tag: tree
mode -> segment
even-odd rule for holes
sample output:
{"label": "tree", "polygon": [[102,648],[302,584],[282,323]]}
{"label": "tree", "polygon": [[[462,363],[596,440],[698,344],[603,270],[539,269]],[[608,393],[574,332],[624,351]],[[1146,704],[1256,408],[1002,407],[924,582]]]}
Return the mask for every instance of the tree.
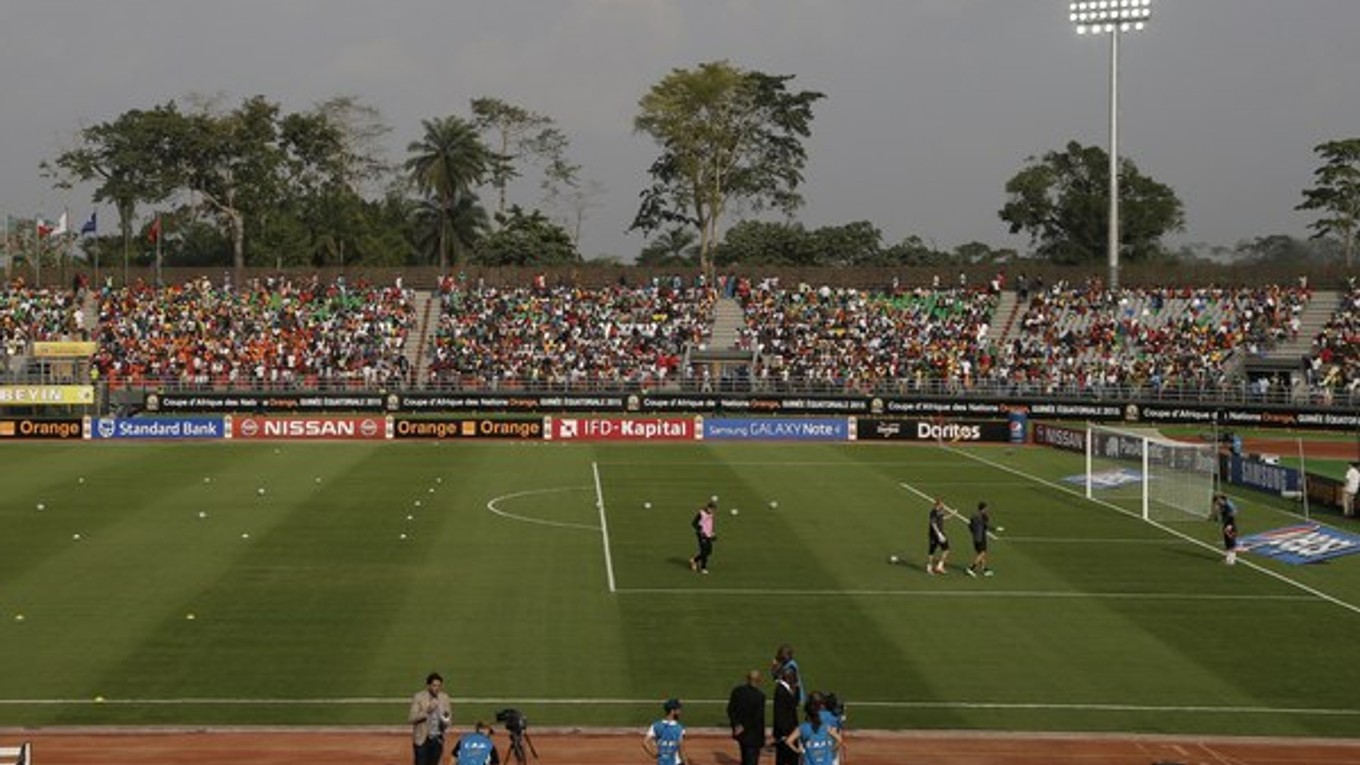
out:
{"label": "tree", "polygon": [[[1085,264],[1099,261],[1108,256],[1108,153],[1097,147],[1085,147],[1074,141],[1068,143],[1064,152],[1051,151],[1040,158],[1028,157],[1028,165],[1005,185],[1009,199],[998,215],[1009,224],[1011,234],[1027,231],[1040,256],[1061,264]],[[1123,259],[1146,260],[1163,255],[1161,236],[1184,227],[1183,205],[1171,188],[1141,174],[1130,159],[1120,160],[1120,192],[1121,211],[1120,246]]]}
{"label": "tree", "polygon": [[561,227],[536,210],[526,214],[518,205],[513,205],[507,215],[500,217],[500,228],[486,237],[477,248],[475,262],[491,266],[533,266],[569,264],[579,262],[579,255],[569,234]]}
{"label": "tree", "polygon": [[472,100],[473,125],[479,133],[489,133],[494,153],[488,167],[489,184],[498,191],[497,219],[507,214],[507,187],[509,182],[523,175],[520,165],[526,162],[541,163],[544,169],[543,189],[550,197],[561,185],[574,186],[579,167],[568,162],[564,157],[569,141],[551,118],[495,98],[481,97]]}
{"label": "tree", "polygon": [[662,267],[685,266],[695,266],[698,260],[697,234],[688,228],[676,226],[666,230],[646,244],[640,252],[636,262],[640,266]]}
{"label": "tree", "polygon": [[493,155],[482,142],[471,124],[455,116],[422,121],[424,133],[421,139],[408,145],[409,157],[404,165],[413,184],[425,197],[418,214],[425,230],[435,223],[437,263],[442,270],[450,265],[450,254],[459,255],[468,249],[458,245],[471,245],[473,237],[486,220],[486,215],[478,203],[474,189],[483,182],[493,163]]}
{"label": "tree", "polygon": [[1309,225],[1315,232],[1313,239],[1335,234],[1340,239],[1347,269],[1353,266],[1357,227],[1360,223],[1360,137],[1319,144],[1314,150],[1324,161],[1314,172],[1315,187],[1303,190],[1304,200],[1295,209],[1316,211],[1324,216]]}
{"label": "tree", "polygon": [[113,204],[118,215],[125,265],[130,255],[133,225],[138,204],[158,204],[174,192],[174,177],[159,155],[167,128],[181,118],[175,106],[171,103],[148,110],[130,110],[109,121],[86,127],[79,132],[79,145],[58,155],[54,161],[59,188],[69,188],[74,182],[97,183],[92,200]]}
{"label": "tree", "polygon": [[755,212],[770,207],[790,214],[802,204],[798,191],[807,157],[802,141],[810,136],[813,105],[825,95],[810,91],[789,92],[787,85],[793,76],[779,76],[738,69],[726,61],[708,62],[693,70],[675,69],[640,100],[634,130],[649,135],[662,149],[648,171],[653,183],[641,193],[641,204],[631,228],[648,233],[680,223],[698,229],[701,266],[711,274],[720,221],[733,201],[743,203]]}

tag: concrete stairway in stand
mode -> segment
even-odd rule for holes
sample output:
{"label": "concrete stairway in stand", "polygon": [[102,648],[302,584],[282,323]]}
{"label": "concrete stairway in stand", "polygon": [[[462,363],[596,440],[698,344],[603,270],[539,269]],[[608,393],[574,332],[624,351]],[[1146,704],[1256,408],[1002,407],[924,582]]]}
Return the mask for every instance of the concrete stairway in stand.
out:
{"label": "concrete stairway in stand", "polygon": [[1297,337],[1280,343],[1265,356],[1270,359],[1297,359],[1310,352],[1314,338],[1318,335],[1322,328],[1333,316],[1340,305],[1342,294],[1336,291],[1315,291],[1300,317],[1300,329]]}
{"label": "concrete stairway in stand", "polygon": [[992,318],[990,337],[997,346],[1002,345],[1014,337],[1017,332],[1017,321],[1021,308],[1017,293],[1013,290],[1003,290],[1000,294],[996,308]]}
{"label": "concrete stairway in stand", "polygon": [[414,292],[413,304],[414,312],[417,319],[415,328],[407,336],[403,352],[412,373],[411,380],[419,384],[427,379],[429,363],[426,352],[431,337],[432,321],[437,330],[439,304],[432,291],[420,289]]}
{"label": "concrete stairway in stand", "polygon": [[711,337],[711,348],[718,350],[726,350],[736,348],[741,331],[746,325],[744,312],[739,302],[734,298],[720,297],[715,304],[714,319]]}

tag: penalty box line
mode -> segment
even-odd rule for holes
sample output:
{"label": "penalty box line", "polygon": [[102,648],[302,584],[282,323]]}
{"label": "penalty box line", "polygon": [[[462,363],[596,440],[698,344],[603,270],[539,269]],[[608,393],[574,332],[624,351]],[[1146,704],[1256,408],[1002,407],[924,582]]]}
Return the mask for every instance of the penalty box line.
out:
{"label": "penalty box line", "polygon": [[[1095,503],[1136,520],[1141,520],[1170,535],[1212,552],[1216,555],[1220,552],[1217,547],[1156,521],[1145,519],[1140,515],[1098,498],[1092,497],[1088,499],[1083,493],[1024,471],[999,463],[954,447],[943,446],[939,448],[974,461],[1051,488],[1057,491]],[[1360,615],[1360,607],[1354,604],[1246,559],[1238,559],[1244,566],[1306,593]]]}

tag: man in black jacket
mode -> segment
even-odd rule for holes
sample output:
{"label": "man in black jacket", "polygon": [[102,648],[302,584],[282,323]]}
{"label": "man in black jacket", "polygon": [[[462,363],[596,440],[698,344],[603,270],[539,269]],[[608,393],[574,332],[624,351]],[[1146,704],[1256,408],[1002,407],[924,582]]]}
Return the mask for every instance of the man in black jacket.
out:
{"label": "man in black jacket", "polygon": [[732,737],[739,744],[741,765],[758,765],[760,751],[765,742],[765,696],[758,686],[761,680],[761,672],[753,670],[747,674],[745,683],[737,686],[732,690],[727,707],[727,713],[732,730]]}
{"label": "man in black jacket", "polygon": [[799,759],[798,753],[783,741],[797,728],[799,723],[798,712],[799,690],[797,686],[798,680],[797,672],[791,668],[785,668],[775,687],[773,707],[773,736],[776,743],[776,765],[798,765]]}

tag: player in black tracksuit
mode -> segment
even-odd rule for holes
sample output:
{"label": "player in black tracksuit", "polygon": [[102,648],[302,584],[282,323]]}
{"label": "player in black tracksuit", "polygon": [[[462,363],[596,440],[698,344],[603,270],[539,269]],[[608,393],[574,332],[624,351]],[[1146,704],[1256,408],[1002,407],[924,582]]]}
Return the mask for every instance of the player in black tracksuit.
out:
{"label": "player in black tracksuit", "polygon": [[966,572],[971,576],[976,576],[980,574],[984,576],[992,576],[993,572],[987,565],[987,547],[990,522],[987,502],[979,502],[976,510],[969,520],[969,527],[975,552],[975,559]]}

